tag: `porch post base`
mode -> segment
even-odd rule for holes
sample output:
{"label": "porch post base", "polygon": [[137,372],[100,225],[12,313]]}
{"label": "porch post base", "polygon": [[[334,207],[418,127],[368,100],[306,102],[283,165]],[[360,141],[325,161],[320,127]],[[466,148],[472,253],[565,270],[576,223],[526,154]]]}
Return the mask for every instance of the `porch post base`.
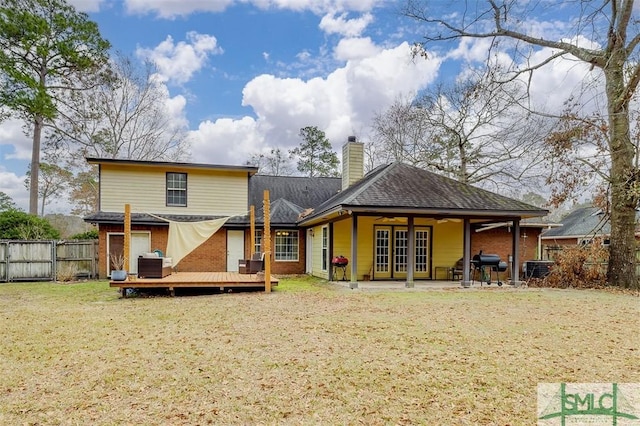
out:
{"label": "porch post base", "polygon": [[471,286],[471,281],[461,281],[461,286],[467,288]]}
{"label": "porch post base", "polygon": [[511,283],[514,287],[518,288],[526,285],[526,282],[522,281],[511,281]]}
{"label": "porch post base", "polygon": [[349,287],[350,289],[354,289],[358,288],[358,283],[356,280],[355,282],[351,282],[349,283]]}
{"label": "porch post base", "polygon": [[414,282],[412,281],[409,281],[405,282],[405,287],[408,288],[414,288],[415,286]]}

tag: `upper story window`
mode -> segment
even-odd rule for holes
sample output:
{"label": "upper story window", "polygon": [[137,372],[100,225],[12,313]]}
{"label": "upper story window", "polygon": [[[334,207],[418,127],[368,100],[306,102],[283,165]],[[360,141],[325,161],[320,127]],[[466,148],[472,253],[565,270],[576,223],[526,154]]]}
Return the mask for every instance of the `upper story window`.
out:
{"label": "upper story window", "polygon": [[166,175],[167,201],[167,206],[187,206],[187,174],[183,173],[167,172]]}

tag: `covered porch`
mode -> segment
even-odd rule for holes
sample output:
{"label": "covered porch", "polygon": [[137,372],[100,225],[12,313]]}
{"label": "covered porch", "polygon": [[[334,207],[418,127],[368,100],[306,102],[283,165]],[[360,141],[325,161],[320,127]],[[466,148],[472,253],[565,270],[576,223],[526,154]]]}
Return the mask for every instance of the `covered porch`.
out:
{"label": "covered porch", "polygon": [[[546,210],[402,163],[393,163],[376,169],[299,219],[299,225],[307,228],[307,268],[313,275],[333,280],[336,272],[347,278],[352,288],[357,288],[360,281],[403,280],[407,287],[414,287],[416,280],[434,280],[443,279],[461,282],[464,287],[473,285],[475,265],[487,272],[494,270],[488,263],[476,265],[473,257],[483,249],[485,255],[499,248],[502,256],[483,256],[487,259],[497,259],[496,272],[502,271],[501,263],[510,273],[510,283],[519,284],[521,260],[521,220],[547,215]],[[491,229],[506,223],[510,229],[500,237],[500,245],[485,243],[479,247],[473,236],[480,228]],[[346,256],[349,262],[343,270],[335,271],[333,264],[334,256]]]}

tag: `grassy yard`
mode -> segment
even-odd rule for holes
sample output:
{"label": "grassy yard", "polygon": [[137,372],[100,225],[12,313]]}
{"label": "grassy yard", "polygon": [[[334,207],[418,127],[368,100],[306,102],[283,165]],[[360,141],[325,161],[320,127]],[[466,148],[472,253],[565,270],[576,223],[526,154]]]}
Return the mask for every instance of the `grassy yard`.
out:
{"label": "grassy yard", "polygon": [[283,279],[273,293],[237,293],[216,295],[122,299],[105,281],[79,284],[0,284],[0,424],[186,424],[327,424],[530,425],[536,423],[536,395],[538,382],[640,382],[639,322],[640,300],[637,296],[602,291],[498,288],[414,291],[354,291],[304,279]]}

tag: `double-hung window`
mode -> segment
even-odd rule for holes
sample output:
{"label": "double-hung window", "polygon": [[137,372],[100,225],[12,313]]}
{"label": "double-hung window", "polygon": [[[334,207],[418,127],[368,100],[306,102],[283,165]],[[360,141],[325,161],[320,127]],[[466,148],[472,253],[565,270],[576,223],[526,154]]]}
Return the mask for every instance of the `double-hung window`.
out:
{"label": "double-hung window", "polygon": [[167,206],[174,206],[187,207],[187,173],[166,172],[166,202]]}
{"label": "double-hung window", "polygon": [[298,261],[298,230],[277,230],[275,237],[275,261]]}

